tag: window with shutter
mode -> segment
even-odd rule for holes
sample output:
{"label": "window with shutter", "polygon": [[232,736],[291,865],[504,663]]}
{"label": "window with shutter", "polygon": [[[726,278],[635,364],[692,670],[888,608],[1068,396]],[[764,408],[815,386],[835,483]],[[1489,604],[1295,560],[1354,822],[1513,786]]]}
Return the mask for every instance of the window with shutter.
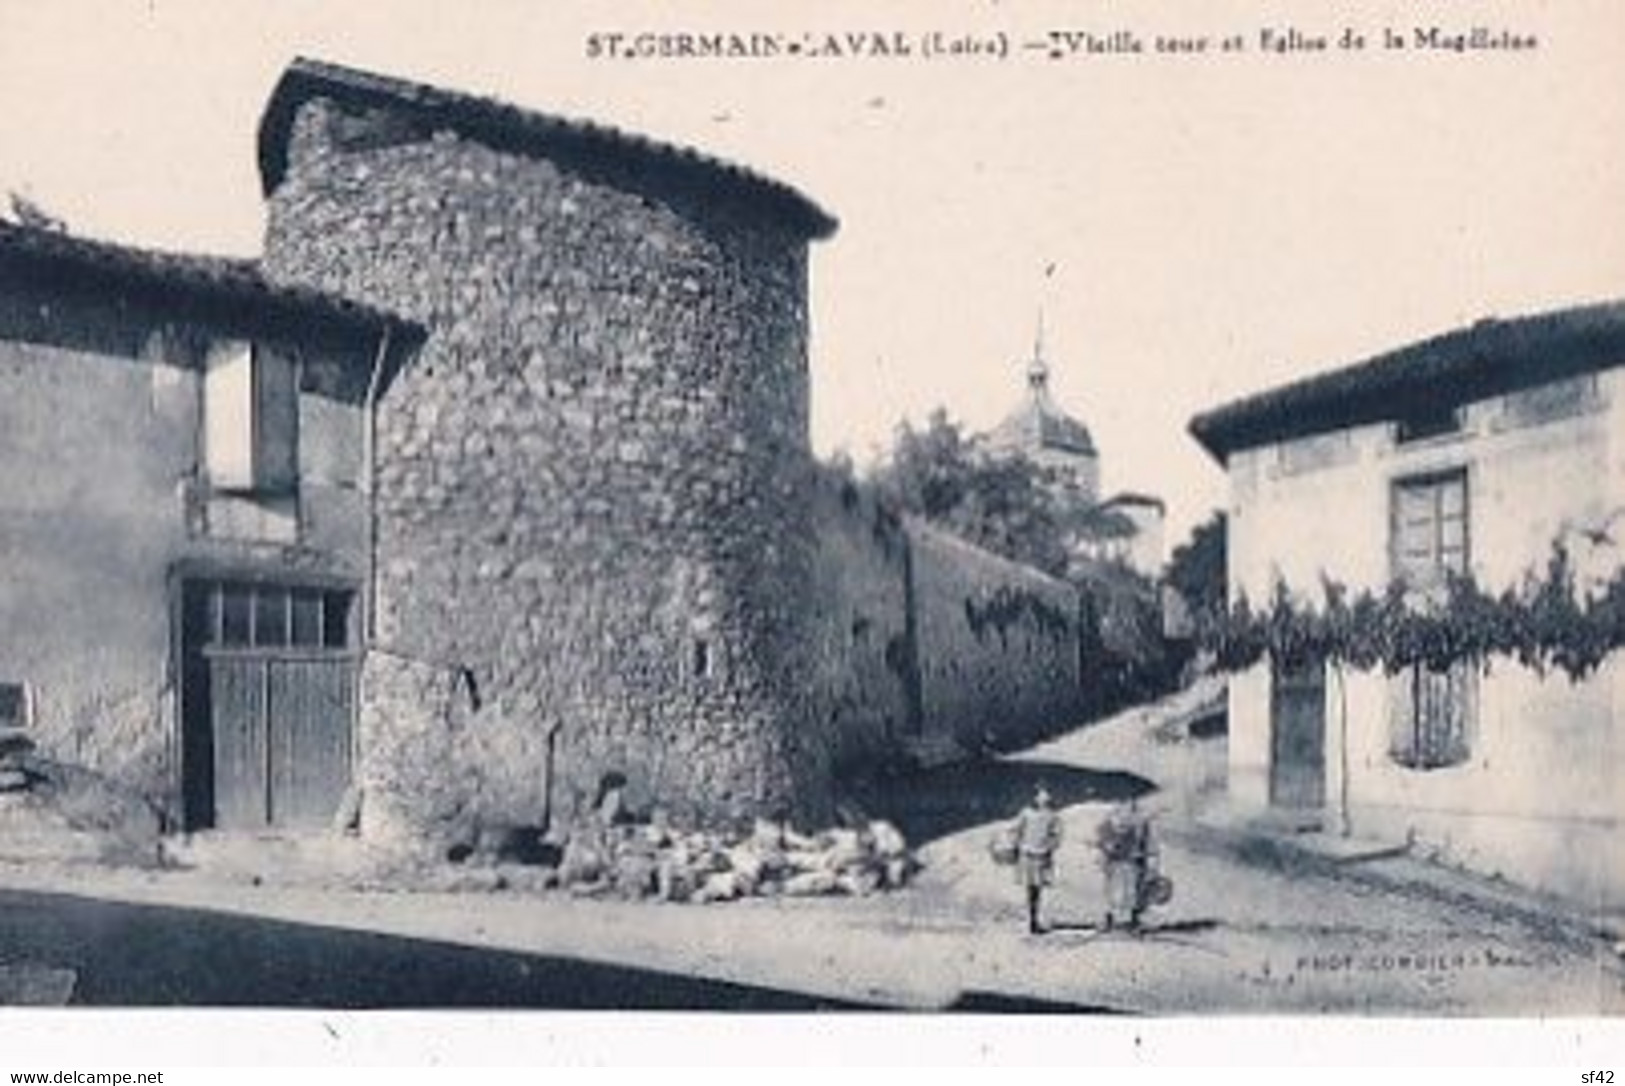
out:
{"label": "window with shutter", "polygon": [[[1394,576],[1415,592],[1430,594],[1442,592],[1449,576],[1465,574],[1469,569],[1468,497],[1465,470],[1396,481],[1393,487],[1391,541]],[[1419,664],[1394,679],[1390,702],[1390,753],[1396,763],[1421,770],[1457,765],[1469,758],[1477,676],[1471,664],[1463,661],[1439,673]]]}
{"label": "window with shutter", "polygon": [[204,458],[210,487],[220,492],[274,495],[292,493],[297,485],[298,375],[295,361],[255,343],[235,342],[220,345],[207,358],[204,379]]}

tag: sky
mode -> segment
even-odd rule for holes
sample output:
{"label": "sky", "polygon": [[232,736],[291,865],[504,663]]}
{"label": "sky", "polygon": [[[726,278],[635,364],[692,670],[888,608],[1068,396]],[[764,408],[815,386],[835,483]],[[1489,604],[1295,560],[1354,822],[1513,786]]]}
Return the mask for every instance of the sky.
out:
{"label": "sky", "polygon": [[[1169,501],[1169,544],[1227,499],[1223,473],[1185,433],[1191,415],[1223,401],[1470,322],[1625,295],[1625,92],[1625,11],[1613,0],[1414,3],[1334,0],[809,2],[507,3],[113,0],[100,3],[0,1],[0,187],[25,194],[85,235],[182,249],[253,255],[264,229],[253,142],[259,113],[283,64],[299,53],[451,87],[690,145],[794,184],[841,220],[840,231],[812,253],[813,448],[869,461],[886,447],[897,423],[940,406],[974,430],[989,427],[1018,402],[1040,308],[1055,399],[1090,425],[1102,454],[1103,489],[1151,492]],[[1245,51],[1178,58],[1105,54],[1052,61],[1040,50],[1002,59],[862,58],[612,61],[587,57],[591,33],[769,31],[817,34],[876,31],[1041,39],[1052,30],[1135,33],[1149,49],[1156,35],[1243,35]],[[1517,53],[1386,52],[1372,46],[1383,30],[1434,26],[1534,33],[1539,48]],[[1348,26],[1369,39],[1361,52],[1269,53],[1258,49],[1262,29],[1337,39]]]}

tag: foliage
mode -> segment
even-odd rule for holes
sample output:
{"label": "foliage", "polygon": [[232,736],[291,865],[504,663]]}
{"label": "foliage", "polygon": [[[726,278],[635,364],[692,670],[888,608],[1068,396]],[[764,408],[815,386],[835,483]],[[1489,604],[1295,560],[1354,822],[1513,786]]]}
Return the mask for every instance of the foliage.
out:
{"label": "foliage", "polygon": [[1543,572],[1526,574],[1521,583],[1495,595],[1482,590],[1470,575],[1450,577],[1436,592],[1423,593],[1396,582],[1380,594],[1352,593],[1344,586],[1324,580],[1320,604],[1306,605],[1278,583],[1268,605],[1257,610],[1242,596],[1227,613],[1199,624],[1199,637],[1225,671],[1242,671],[1268,656],[1289,668],[1322,659],[1361,670],[1380,668],[1392,674],[1420,665],[1441,673],[1459,660],[1488,668],[1493,658],[1511,659],[1543,675],[1557,670],[1575,682],[1588,676],[1615,650],[1625,644],[1625,568],[1602,586],[1580,593],[1566,548],[1556,543]]}
{"label": "foliage", "polygon": [[1067,542],[1069,532],[1105,537],[1134,530],[1133,520],[1115,510],[1083,507],[1048,472],[1023,457],[991,457],[940,408],[922,426],[900,425],[889,460],[870,477],[886,503],[920,517],[979,547],[1070,581],[1080,590],[1083,614],[1071,617],[1015,591],[966,602],[966,620],[978,634],[1030,617],[1046,630],[1070,622],[1078,631],[1085,660],[1087,693],[1097,711],[1146,700],[1172,689],[1182,664],[1163,639],[1157,586],[1120,563],[1070,559]]}
{"label": "foliage", "polygon": [[975,636],[980,639],[986,629],[991,628],[1002,634],[1025,617],[1030,617],[1040,630],[1052,634],[1063,634],[1072,628],[1072,618],[1066,612],[1030,590],[1001,585],[997,589],[978,598],[967,598],[964,602],[966,619]]}
{"label": "foliage", "polygon": [[1193,529],[1190,537],[1172,552],[1164,574],[1165,581],[1178,592],[1195,615],[1215,616],[1224,613],[1227,596],[1226,565],[1227,520],[1224,512],[1215,510],[1211,516]]}
{"label": "foliage", "polygon": [[1098,540],[1118,539],[1133,536],[1138,528],[1131,517],[1117,509],[1098,504],[1084,506],[1068,512],[1065,519],[1072,530],[1082,537]]}
{"label": "foliage", "polygon": [[1175,689],[1190,646],[1172,644],[1163,637],[1160,600],[1156,585],[1134,571],[1114,563],[1078,563],[1072,573],[1082,595],[1083,616],[1080,633],[1091,713],[1097,715],[1157,699]]}
{"label": "foliage", "polygon": [[941,408],[933,411],[922,429],[905,422],[899,427],[888,462],[874,473],[874,481],[883,496],[904,512],[915,514],[986,550],[1059,576],[1065,573],[1067,561],[1064,538],[1042,469],[1022,458],[988,457]]}
{"label": "foliage", "polygon": [[[67,233],[67,228],[64,220],[46,211],[27,197],[13,191],[8,194],[11,213],[11,220],[20,226],[56,233]],[[5,221],[4,216],[0,216],[0,221]]]}

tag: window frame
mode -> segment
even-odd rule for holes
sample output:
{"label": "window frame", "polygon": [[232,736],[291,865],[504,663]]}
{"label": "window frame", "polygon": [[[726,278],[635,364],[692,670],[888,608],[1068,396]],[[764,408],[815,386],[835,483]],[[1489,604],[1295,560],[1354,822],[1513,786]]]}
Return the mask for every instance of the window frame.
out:
{"label": "window frame", "polygon": [[[1401,494],[1408,490],[1430,489],[1442,494],[1445,484],[1459,483],[1461,495],[1461,540],[1459,546],[1450,548],[1461,553],[1461,569],[1447,571],[1442,563],[1435,561],[1433,570],[1426,579],[1407,586],[1424,591],[1442,586],[1446,571],[1464,575],[1471,570],[1472,540],[1471,520],[1472,513],[1470,472],[1465,464],[1430,471],[1399,476],[1392,479],[1389,486],[1389,565],[1392,576],[1397,580],[1406,580],[1409,576],[1400,548],[1401,538]],[[1433,542],[1435,559],[1447,549],[1441,537],[1446,519],[1439,510],[1442,498],[1434,502]]]}
{"label": "window frame", "polygon": [[303,365],[295,352],[277,349],[257,339],[224,339],[214,342],[204,354],[201,395],[200,458],[203,476],[214,493],[254,497],[287,497],[299,493],[300,389]]}
{"label": "window frame", "polygon": [[[1472,542],[1471,515],[1472,473],[1465,464],[1401,476],[1390,479],[1389,561],[1393,577],[1413,591],[1434,597],[1444,589],[1448,574],[1466,575],[1471,569]],[[1471,661],[1458,661],[1442,672],[1433,672],[1420,662],[1391,679],[1389,709],[1389,758],[1395,765],[1418,771],[1445,769],[1469,762],[1476,742],[1477,672]],[[1401,551],[1402,507],[1405,491],[1431,490],[1431,570],[1418,578]],[[1453,484],[1459,487],[1460,509],[1454,516],[1446,514],[1446,488]],[[1448,545],[1445,539],[1447,521],[1460,519],[1460,545]],[[1443,559],[1452,551],[1460,556],[1454,565]]]}
{"label": "window frame", "polygon": [[[299,580],[262,579],[226,575],[189,578],[206,594],[204,635],[197,646],[206,654],[301,656],[353,655],[359,651],[362,633],[357,624],[360,593],[356,587],[343,584],[314,584]],[[316,637],[312,640],[299,640],[295,601],[302,597],[316,598]],[[276,598],[281,616],[281,636],[265,637],[260,614],[261,602]],[[227,635],[226,599],[229,594],[247,598],[240,634]]]}
{"label": "window frame", "polygon": [[0,690],[15,691],[16,714],[10,718],[0,717],[0,732],[21,731],[31,731],[34,725],[34,706],[33,691],[30,683],[24,680],[0,682]]}

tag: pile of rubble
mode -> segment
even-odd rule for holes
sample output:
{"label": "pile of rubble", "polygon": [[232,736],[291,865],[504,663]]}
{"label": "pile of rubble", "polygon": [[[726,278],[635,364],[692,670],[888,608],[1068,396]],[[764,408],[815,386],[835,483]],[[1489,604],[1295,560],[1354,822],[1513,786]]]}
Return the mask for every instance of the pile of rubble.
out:
{"label": "pile of rubble", "polygon": [[34,745],[27,733],[19,729],[0,729],[0,796],[16,796],[27,792],[39,777],[29,769],[27,762],[34,749]]}
{"label": "pile of rubble", "polygon": [[867,821],[809,836],[798,834],[784,823],[760,819],[747,835],[674,831],[658,813],[646,823],[599,821],[578,826],[567,839],[556,874],[558,884],[579,895],[708,903],[754,896],[862,895],[903,887],[918,868],[901,833],[887,821]]}
{"label": "pile of rubble", "polygon": [[87,769],[40,756],[30,735],[21,729],[0,729],[0,861],[21,862],[56,860],[152,864],[157,862],[160,824],[156,812],[142,800]]}

